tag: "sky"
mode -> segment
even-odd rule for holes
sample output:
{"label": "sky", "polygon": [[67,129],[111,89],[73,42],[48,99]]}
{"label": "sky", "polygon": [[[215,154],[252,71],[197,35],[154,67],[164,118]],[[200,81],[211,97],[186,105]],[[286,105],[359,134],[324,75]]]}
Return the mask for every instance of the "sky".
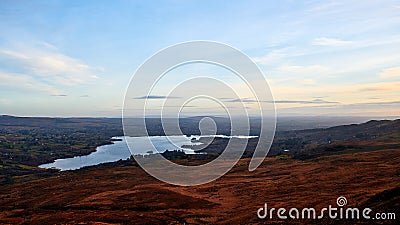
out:
{"label": "sky", "polygon": [[[133,74],[145,61],[160,50],[172,45],[193,40],[207,40],[225,43],[240,50],[254,61],[263,73],[270,86],[274,99],[278,115],[376,116],[400,116],[400,1],[389,0],[375,1],[342,0],[332,1],[181,1],[22,1],[2,0],[0,6],[0,114],[24,116],[43,116],[66,117],[82,116],[97,117],[120,117],[126,90]],[[242,100],[241,105],[250,111],[255,109],[257,105],[234,74],[227,70],[211,65],[189,65],[185,68],[170,71],[149,96],[129,96],[132,101],[148,101],[149,111],[159,109],[168,94],[183,80],[192,76],[209,76],[226,82],[240,93],[240,99],[221,99],[221,104]],[[216,114],[224,113],[219,104],[206,99],[195,99],[182,109],[185,115]],[[172,96],[177,99],[185,96]],[[135,116],[135,110],[129,116]],[[218,94],[218,87],[214,94]]]}

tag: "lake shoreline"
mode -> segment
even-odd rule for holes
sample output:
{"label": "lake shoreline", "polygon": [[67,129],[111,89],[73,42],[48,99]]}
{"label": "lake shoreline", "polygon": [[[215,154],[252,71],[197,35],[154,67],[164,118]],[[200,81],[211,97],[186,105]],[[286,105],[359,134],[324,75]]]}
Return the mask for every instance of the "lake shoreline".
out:
{"label": "lake shoreline", "polygon": [[[176,156],[180,158],[184,157],[180,151],[182,151],[184,155],[199,154],[209,154],[206,152],[196,150],[196,146],[206,145],[203,138],[209,139],[211,138],[216,139],[245,138],[251,139],[257,136],[237,136],[215,135],[172,135],[170,136],[144,136],[140,137],[120,136],[115,136],[110,139],[110,143],[96,147],[96,150],[87,155],[64,158],[57,159],[50,163],[42,164],[38,166],[39,168],[50,169],[57,169],[61,171],[79,169],[84,167],[98,165],[103,163],[114,162],[120,160],[125,160],[131,157],[131,155],[150,155],[159,153],[164,154],[168,158],[172,159]],[[172,153],[176,151],[178,153]]]}

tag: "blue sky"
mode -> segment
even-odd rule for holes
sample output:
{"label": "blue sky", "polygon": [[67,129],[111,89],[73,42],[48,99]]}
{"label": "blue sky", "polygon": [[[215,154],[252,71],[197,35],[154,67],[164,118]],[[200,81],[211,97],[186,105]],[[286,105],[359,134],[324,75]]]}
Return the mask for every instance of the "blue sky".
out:
{"label": "blue sky", "polygon": [[[337,1],[0,1],[0,114],[35,116],[120,116],[125,90],[134,71],[148,58],[161,49],[177,43],[193,40],[211,40],[226,43],[239,49],[253,59],[262,70],[270,85],[276,101],[279,115],[340,115],[397,116],[400,108],[400,11],[400,1],[362,1],[341,0]],[[205,101],[187,110],[188,115],[192,113],[204,114],[212,111]],[[171,72],[170,79],[160,89],[173,85],[175,75]],[[151,99],[152,104],[158,105],[163,99]],[[212,69],[201,69],[196,73],[206,73]],[[250,110],[252,106],[249,101],[247,106]],[[232,79],[232,85],[239,85]],[[228,76],[222,72],[218,76]],[[243,95],[243,99],[252,97]],[[157,95],[165,95],[160,91]]]}

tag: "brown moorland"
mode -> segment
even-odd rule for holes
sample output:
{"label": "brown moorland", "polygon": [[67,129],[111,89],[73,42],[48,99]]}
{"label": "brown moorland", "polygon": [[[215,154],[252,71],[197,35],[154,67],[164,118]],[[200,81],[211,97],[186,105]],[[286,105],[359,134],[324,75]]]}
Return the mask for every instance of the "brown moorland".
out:
{"label": "brown moorland", "polygon": [[334,220],[330,219],[314,220],[280,220],[276,218],[260,220],[257,216],[256,211],[266,203],[271,207],[300,208],[313,207],[318,210],[329,205],[336,207],[336,198],[344,195],[348,201],[347,207],[369,207],[375,212],[395,212],[399,217],[400,195],[400,171],[399,167],[400,159],[399,149],[381,150],[348,154],[324,156],[306,160],[300,160],[285,158],[267,158],[261,167],[252,172],[248,171],[249,159],[242,159],[231,171],[221,178],[208,184],[191,187],[175,186],[160,182],[132,163],[123,162],[106,164],[74,171],[62,172],[56,176],[6,185],[0,188],[0,223],[7,224],[205,224],[258,224],[262,223],[297,224],[367,224],[371,223],[396,224],[398,220]]}

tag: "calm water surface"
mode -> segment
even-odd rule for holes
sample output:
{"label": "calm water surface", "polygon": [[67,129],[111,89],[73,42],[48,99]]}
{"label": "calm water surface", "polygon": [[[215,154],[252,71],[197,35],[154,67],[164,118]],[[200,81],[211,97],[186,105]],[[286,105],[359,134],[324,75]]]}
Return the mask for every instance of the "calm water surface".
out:
{"label": "calm water surface", "polygon": [[[182,148],[183,145],[194,145],[201,144],[198,142],[191,142],[192,138],[198,139],[201,137],[211,137],[209,136],[199,136],[195,135],[188,137],[183,135],[181,136],[162,136],[140,137],[128,137],[124,136],[120,137],[115,137],[115,139],[120,139],[123,141],[114,141],[113,144],[100,146],[96,148],[96,151],[86,156],[77,156],[72,158],[58,159],[51,163],[40,165],[39,168],[56,168],[62,170],[73,170],[88,166],[97,165],[102,163],[111,162],[128,159],[131,155],[131,153],[127,145],[127,140],[134,148],[135,154],[140,154],[144,155],[152,153],[156,153],[153,148],[148,146],[148,141],[149,139],[159,153],[161,153],[167,150],[182,150],[187,154],[196,154],[192,149]],[[234,136],[237,138],[252,138],[257,136]],[[214,137],[225,138],[232,138],[224,135],[214,135]]]}

